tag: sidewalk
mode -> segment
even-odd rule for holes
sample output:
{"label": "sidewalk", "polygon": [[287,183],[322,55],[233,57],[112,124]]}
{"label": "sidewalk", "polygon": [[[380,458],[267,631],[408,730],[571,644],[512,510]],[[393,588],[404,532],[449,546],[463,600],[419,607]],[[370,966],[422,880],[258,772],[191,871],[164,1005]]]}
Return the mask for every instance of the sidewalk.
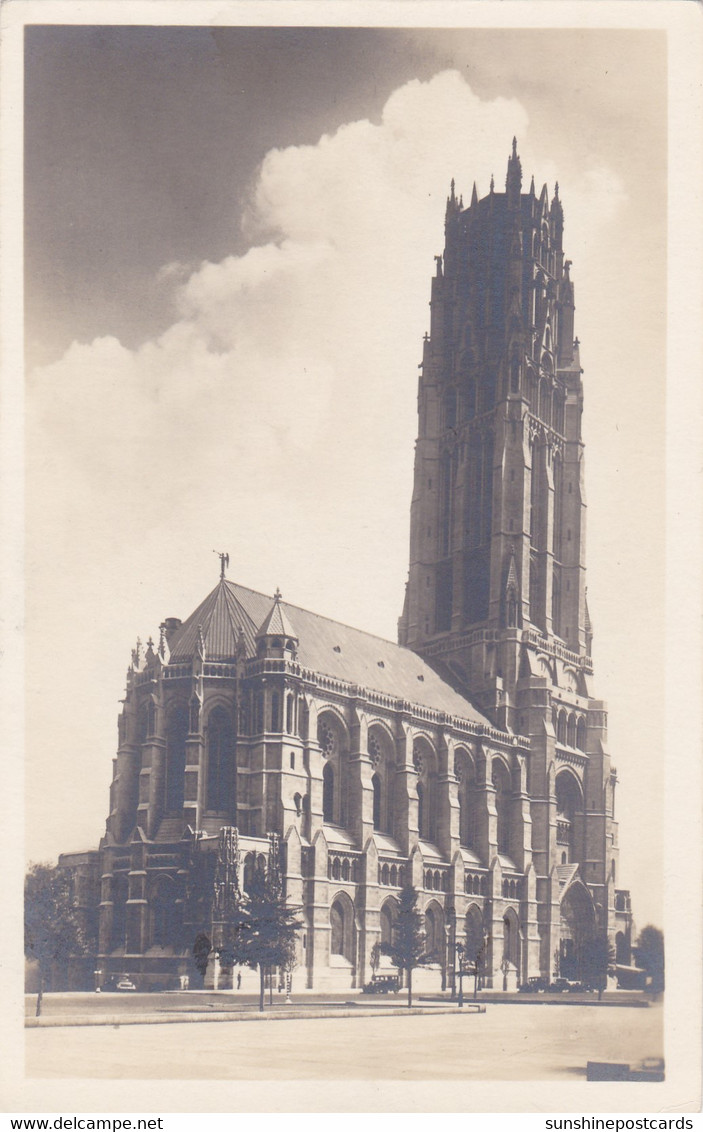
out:
{"label": "sidewalk", "polygon": [[444,1001],[422,1003],[418,1002],[409,1008],[395,1002],[319,1004],[312,1003],[306,1008],[297,1003],[286,1006],[276,1005],[261,1012],[256,1008],[244,1007],[240,1010],[215,1009],[211,1012],[161,1009],[160,1013],[73,1015],[52,1015],[25,1019],[25,1028],[103,1026],[119,1027],[125,1025],[164,1024],[198,1022],[233,1022],[315,1019],[328,1018],[359,1018],[395,1016],[485,1013],[485,1005],[466,1003],[461,1011],[457,1005]]}

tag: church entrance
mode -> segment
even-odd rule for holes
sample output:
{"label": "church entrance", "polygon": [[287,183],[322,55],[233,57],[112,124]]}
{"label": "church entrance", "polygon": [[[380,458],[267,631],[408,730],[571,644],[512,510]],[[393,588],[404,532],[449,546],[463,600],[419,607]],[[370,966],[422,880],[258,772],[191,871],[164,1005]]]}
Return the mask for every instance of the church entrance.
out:
{"label": "church entrance", "polygon": [[587,949],[596,934],[596,921],[595,910],[591,896],[584,884],[576,880],[568,889],[561,902],[561,922],[559,948],[559,975],[564,978],[576,981],[582,981],[586,975]]}

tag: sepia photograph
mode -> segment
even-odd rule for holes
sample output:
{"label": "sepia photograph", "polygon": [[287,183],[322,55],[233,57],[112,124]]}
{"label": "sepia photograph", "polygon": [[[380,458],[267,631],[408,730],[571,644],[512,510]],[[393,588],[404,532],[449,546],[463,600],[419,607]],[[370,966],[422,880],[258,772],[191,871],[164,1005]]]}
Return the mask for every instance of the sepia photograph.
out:
{"label": "sepia photograph", "polygon": [[[676,87],[671,52],[693,34],[679,4],[643,4],[635,22],[620,4],[269,4],[19,4],[12,49],[20,98],[12,113],[24,180],[17,204],[23,362],[13,376],[24,493],[19,557],[24,609],[19,686],[25,793],[6,807],[23,889],[23,971],[13,973],[24,1035],[8,1111],[201,1112],[523,1112],[698,1111],[700,1021],[684,1035],[687,1057],[674,1056],[672,1001],[696,1000],[700,979],[700,770],[693,769],[679,807],[682,758],[700,763],[696,644],[681,647],[678,675],[696,685],[684,748],[672,735],[672,558],[672,461],[700,454],[700,437],[671,443],[672,381],[683,372],[672,321],[685,289],[671,281],[680,232],[672,223]],[[690,563],[699,562],[700,521],[692,523]],[[685,862],[672,867],[672,836]]]}

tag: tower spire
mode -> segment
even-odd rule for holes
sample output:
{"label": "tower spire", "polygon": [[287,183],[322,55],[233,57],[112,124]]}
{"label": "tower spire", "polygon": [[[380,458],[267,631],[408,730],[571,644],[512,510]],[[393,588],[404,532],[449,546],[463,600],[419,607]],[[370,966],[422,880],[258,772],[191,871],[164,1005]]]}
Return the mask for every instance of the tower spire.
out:
{"label": "tower spire", "polygon": [[513,137],[511,157],[509,156],[506,179],[506,190],[508,207],[512,209],[519,207],[520,197],[522,182],[522,171],[520,159],[517,152],[517,138]]}

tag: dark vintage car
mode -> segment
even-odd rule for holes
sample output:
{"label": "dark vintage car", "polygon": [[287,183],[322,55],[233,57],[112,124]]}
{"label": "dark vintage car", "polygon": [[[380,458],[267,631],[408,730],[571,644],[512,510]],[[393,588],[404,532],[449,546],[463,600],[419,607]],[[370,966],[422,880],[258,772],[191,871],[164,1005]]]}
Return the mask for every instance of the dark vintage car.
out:
{"label": "dark vintage car", "polygon": [[396,993],[399,991],[400,983],[398,975],[383,975],[381,976],[375,976],[372,981],[363,986],[363,993],[368,994]]}
{"label": "dark vintage car", "polygon": [[519,993],[540,993],[549,990],[549,980],[544,977],[531,977],[524,983],[519,986]]}

